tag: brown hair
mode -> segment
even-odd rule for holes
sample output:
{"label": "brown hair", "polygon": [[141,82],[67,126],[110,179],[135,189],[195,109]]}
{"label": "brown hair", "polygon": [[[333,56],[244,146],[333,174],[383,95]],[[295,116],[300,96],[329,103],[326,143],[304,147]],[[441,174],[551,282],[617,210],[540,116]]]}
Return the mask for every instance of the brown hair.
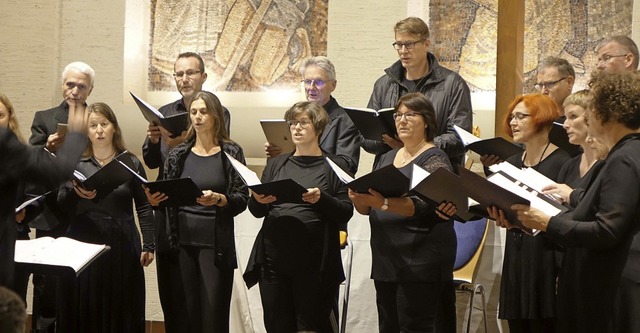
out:
{"label": "brown hair", "polygon": [[[223,108],[220,101],[216,95],[207,91],[199,91],[193,95],[189,104],[188,112],[190,113],[191,105],[195,100],[201,99],[204,101],[207,111],[213,116],[214,120],[213,136],[216,138],[218,144],[231,141],[227,132],[225,125]],[[190,124],[186,135],[187,141],[195,136],[195,130]]]}
{"label": "brown hair", "polygon": [[425,129],[425,137],[427,142],[432,142],[438,131],[436,120],[435,111],[433,105],[427,96],[419,92],[415,92],[404,95],[400,98],[395,108],[395,112],[398,112],[399,107],[403,105],[412,111],[419,112],[423,117],[427,126]]}
{"label": "brown hair", "polygon": [[640,74],[637,71],[613,74],[596,72],[592,74],[591,80],[589,84],[592,98],[590,106],[590,111],[594,113],[597,119],[604,123],[611,121],[620,123],[626,126],[627,128],[637,130],[640,126]]}
{"label": "brown hair", "polygon": [[299,102],[295,104],[285,112],[284,119],[287,121],[295,120],[296,116],[302,113],[309,117],[316,133],[319,139],[326,126],[329,122],[329,116],[322,106],[320,106],[313,102],[306,101],[302,102]]}
{"label": "brown hair", "polygon": [[[122,133],[117,120],[115,114],[111,108],[105,103],[98,102],[92,104],[87,107],[88,114],[95,113],[102,115],[111,123],[114,128],[114,132],[112,142],[113,147],[114,147],[117,154],[123,153],[126,149]],[[90,140],[84,155],[86,157],[93,155],[93,151],[91,142]]]}
{"label": "brown hair", "polygon": [[398,21],[394,27],[394,34],[402,33],[406,33],[418,35],[422,39],[429,39],[429,29],[426,23],[421,19],[417,17],[409,17],[399,21]]}

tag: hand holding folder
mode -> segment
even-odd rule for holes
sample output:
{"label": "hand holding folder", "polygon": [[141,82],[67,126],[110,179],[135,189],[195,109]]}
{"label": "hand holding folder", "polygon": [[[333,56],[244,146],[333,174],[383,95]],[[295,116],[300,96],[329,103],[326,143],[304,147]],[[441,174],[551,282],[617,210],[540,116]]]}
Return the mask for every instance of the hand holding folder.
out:
{"label": "hand holding folder", "polygon": [[480,139],[467,131],[456,125],[454,125],[454,129],[462,141],[466,148],[475,152],[481,156],[486,155],[495,155],[504,161],[511,156],[524,152],[522,148],[508,141],[501,137],[497,137],[489,139]]}
{"label": "hand holding folder", "polygon": [[256,173],[251,170],[243,164],[225,152],[229,160],[234,168],[239,174],[247,186],[254,192],[263,195],[273,195],[276,199],[275,203],[305,203],[302,199],[302,194],[307,192],[306,188],[291,179],[285,179],[262,184]]}
{"label": "hand holding folder", "polygon": [[129,92],[145,118],[148,122],[163,127],[172,134],[172,137],[176,137],[186,130],[189,122],[188,114],[187,112],[165,117],[155,108],[131,92]]}
{"label": "hand holding folder", "polygon": [[83,174],[77,170],[74,171],[73,176],[79,186],[88,191],[97,191],[93,201],[100,201],[107,196],[117,188],[131,179],[131,174],[121,165],[126,165],[133,169],[133,163],[127,151],[126,151],[116,156],[108,163],[89,176]]}
{"label": "hand holding folder", "polygon": [[355,192],[362,193],[367,193],[370,188],[380,193],[385,197],[400,197],[410,191],[410,180],[399,170],[393,165],[389,165],[355,179],[342,169],[330,159],[326,158],[329,164],[341,181],[346,184],[348,188]]}
{"label": "hand holding folder", "polygon": [[197,205],[196,200],[199,197],[203,195],[203,193],[193,181],[191,178],[187,178],[169,179],[150,182],[139,174],[134,170],[123,163],[122,164],[132,176],[152,193],[162,193],[166,195],[167,199],[160,202],[160,206],[190,206]]}

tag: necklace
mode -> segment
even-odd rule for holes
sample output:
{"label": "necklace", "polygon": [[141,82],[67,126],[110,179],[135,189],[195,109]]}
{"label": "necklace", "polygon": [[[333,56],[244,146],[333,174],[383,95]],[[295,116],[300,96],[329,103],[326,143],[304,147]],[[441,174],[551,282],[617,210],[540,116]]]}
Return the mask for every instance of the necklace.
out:
{"label": "necklace", "polygon": [[115,149],[110,155],[105,158],[101,158],[97,157],[98,156],[94,154],[95,159],[99,162],[100,165],[104,165],[105,163],[106,162],[115,156],[116,152]]}
{"label": "necklace", "polygon": [[[541,162],[542,161],[547,149],[549,146],[551,142],[548,142],[544,149],[543,150],[539,160],[537,164],[533,166],[532,165],[533,169],[537,170]],[[526,149],[523,155],[522,161],[525,166],[525,161],[527,156],[527,152]]]}
{"label": "necklace", "polygon": [[422,143],[413,155],[406,150],[406,147],[404,147],[403,156],[402,165],[404,165],[409,162],[413,160],[421,151],[426,145],[427,143],[428,142],[424,141]]}

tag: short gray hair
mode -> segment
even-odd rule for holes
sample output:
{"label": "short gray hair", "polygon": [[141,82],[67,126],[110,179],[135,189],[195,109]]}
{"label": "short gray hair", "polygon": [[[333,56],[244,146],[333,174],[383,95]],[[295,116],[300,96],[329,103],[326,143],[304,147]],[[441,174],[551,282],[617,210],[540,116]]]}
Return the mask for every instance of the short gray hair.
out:
{"label": "short gray hair", "polygon": [[538,65],[537,69],[538,73],[541,69],[553,67],[557,68],[559,75],[564,77],[571,76],[575,78],[575,71],[572,65],[565,59],[553,56],[549,56],[541,61]]}
{"label": "short gray hair", "polygon": [[89,76],[90,80],[90,88],[94,87],[95,76],[95,72],[93,68],[87,64],[83,62],[78,61],[70,63],[66,66],[62,72],[61,79],[62,83],[64,83],[66,77],[70,71],[78,72],[83,74]]}
{"label": "short gray hair", "polygon": [[322,69],[327,75],[330,80],[336,80],[336,73],[335,68],[331,61],[327,57],[323,56],[314,56],[316,57],[311,57],[304,60],[300,66],[300,73],[303,77],[307,67],[312,66],[316,66]]}
{"label": "short gray hair", "polygon": [[638,64],[640,60],[640,57],[637,45],[630,37],[623,35],[617,35],[611,36],[605,38],[596,46],[595,51],[598,52],[600,48],[612,42],[620,45],[627,49],[627,51],[633,55],[634,59],[632,65],[634,70],[638,69]]}

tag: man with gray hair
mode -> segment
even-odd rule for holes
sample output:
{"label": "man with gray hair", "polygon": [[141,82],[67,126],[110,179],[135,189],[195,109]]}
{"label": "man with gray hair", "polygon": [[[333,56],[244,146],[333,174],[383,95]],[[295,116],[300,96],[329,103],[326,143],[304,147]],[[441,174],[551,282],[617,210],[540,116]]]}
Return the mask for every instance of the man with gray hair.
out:
{"label": "man with gray hair", "polygon": [[632,39],[627,36],[621,35],[617,35],[604,38],[596,47],[597,59],[596,66],[598,70],[608,73],[621,73],[638,70],[639,54],[637,45]]}
{"label": "man with gray hair", "polygon": [[[329,115],[330,121],[321,135],[319,145],[324,152],[336,155],[341,160],[337,162],[346,170],[355,174],[358,167],[360,152],[360,136],[357,129],[345,111],[331,95],[337,85],[335,67],[327,57],[321,56],[316,56],[304,60],[300,67],[301,74],[307,100],[315,103],[323,107]],[[265,145],[265,150],[268,157],[276,156],[281,153],[281,148],[268,142]]]}
{"label": "man with gray hair", "polygon": [[560,108],[562,114],[564,114],[563,109],[563,102],[572,92],[575,81],[575,71],[572,65],[565,59],[553,56],[551,56],[544,59],[538,64],[537,71],[537,79],[534,86],[537,91],[552,98]]}
{"label": "man with gray hair", "polygon": [[[56,153],[65,140],[65,133],[58,133],[58,124],[67,124],[68,120],[70,107],[81,106],[86,106],[86,101],[93,89],[95,81],[95,70],[86,63],[77,61],[68,64],[63,70],[61,76],[61,89],[63,100],[61,104],[49,109],[36,112],[31,127],[31,136],[28,143],[38,149],[46,149],[52,153]],[[56,238],[64,235],[68,225],[68,216],[57,204],[57,196],[53,193],[45,197],[42,212],[30,221],[29,226],[36,228],[36,238],[48,236]],[[34,275],[34,285],[40,285],[42,292],[40,299],[40,309],[42,317],[56,318],[56,283],[55,279]],[[52,189],[35,183],[25,185],[25,192],[29,195],[41,195]],[[16,276],[16,280],[28,278],[28,276]],[[54,327],[50,325],[49,331],[53,331]],[[16,281],[16,283],[27,283],[24,281]]]}

